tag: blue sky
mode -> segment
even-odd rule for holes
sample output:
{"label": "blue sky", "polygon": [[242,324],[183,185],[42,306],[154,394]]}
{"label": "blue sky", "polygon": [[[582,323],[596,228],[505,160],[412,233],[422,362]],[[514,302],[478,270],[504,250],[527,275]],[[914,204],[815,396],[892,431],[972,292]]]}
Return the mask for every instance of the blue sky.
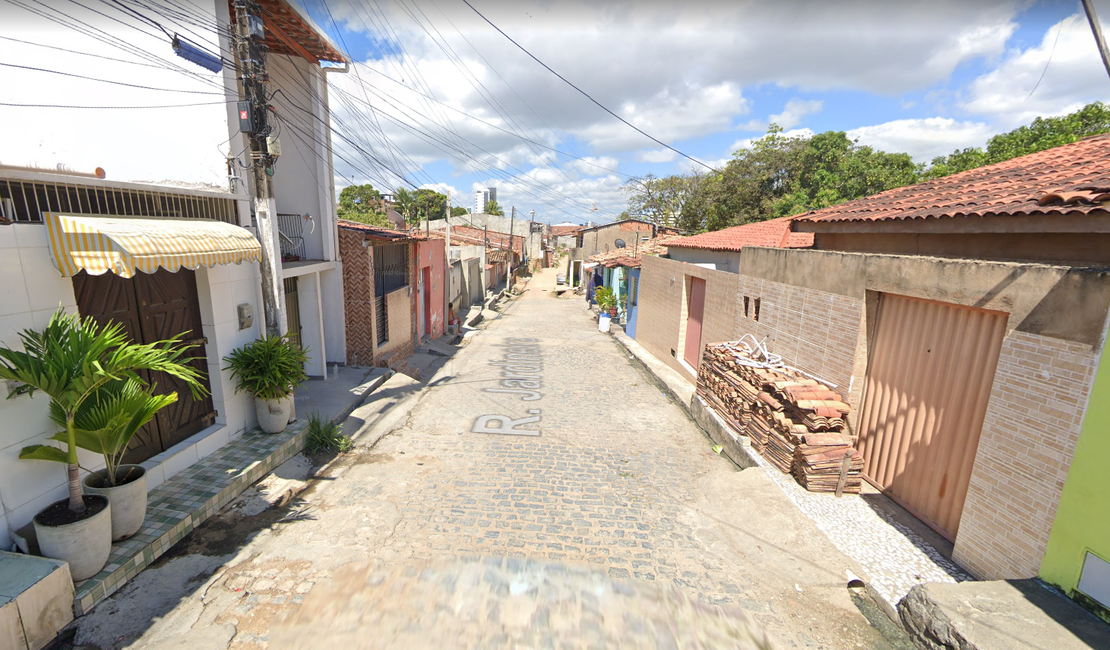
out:
{"label": "blue sky", "polygon": [[[790,132],[845,131],[863,143],[890,151],[907,151],[923,162],[957,148],[982,145],[990,137],[1041,115],[1060,114],[1106,96],[1110,86],[1078,1],[885,3],[864,0],[834,3],[796,2],[589,3],[473,1],[475,7],[536,56],[635,125],[689,155],[716,167],[775,120]],[[411,160],[395,169],[416,184],[470,196],[476,186],[497,185],[503,203],[557,221],[612,217],[623,208],[622,183],[630,176],[686,172],[697,167],[622,125],[531,60],[462,3],[346,0],[306,0],[307,9],[321,27],[349,49],[361,72],[332,82],[349,92],[361,92],[359,81],[387,94],[375,110],[456,144],[449,154],[401,127],[382,123],[385,140],[370,142],[404,151]],[[465,118],[464,112],[552,147],[587,158],[617,174],[555,155]],[[397,178],[387,171],[373,179],[345,169],[348,179],[389,186]],[[456,110],[441,108],[404,89],[417,88]],[[1110,20],[1110,1],[1095,4]],[[333,111],[348,111],[333,96]]]}
{"label": "blue sky", "polygon": [[[1078,0],[751,0],[664,2],[657,0],[470,0],[477,10],[545,63],[639,128],[714,168],[776,122],[791,134],[841,130],[868,146],[909,153],[920,161],[970,146],[1039,117],[1062,114],[1109,96],[1110,83]],[[454,204],[470,206],[475,188],[497,186],[501,204],[552,222],[610,219],[626,207],[625,182],[633,176],[684,173],[701,168],[621,124],[520,51],[460,0],[300,0],[321,28],[356,61],[350,74],[328,74],[334,125],[373,156],[364,156],[336,139],[336,188],[367,181],[386,191],[407,184],[452,192]],[[173,58],[165,33],[122,12],[107,0],[42,0],[111,31],[120,42],[106,43],[0,2],[0,62],[125,81],[140,80],[152,89],[133,88],[4,67],[0,102],[94,106],[172,104],[220,98],[219,78],[204,71],[150,66],[144,53]],[[0,109],[0,162],[102,166],[117,180],[196,182],[226,187],[229,142],[222,104],[152,111]],[[172,31],[202,26],[214,41],[214,18],[173,26],[173,6],[213,12],[217,0],[153,0]],[[168,155],[147,155],[143,142],[172,140]],[[1094,0],[1103,22],[1110,21],[1110,0]]]}

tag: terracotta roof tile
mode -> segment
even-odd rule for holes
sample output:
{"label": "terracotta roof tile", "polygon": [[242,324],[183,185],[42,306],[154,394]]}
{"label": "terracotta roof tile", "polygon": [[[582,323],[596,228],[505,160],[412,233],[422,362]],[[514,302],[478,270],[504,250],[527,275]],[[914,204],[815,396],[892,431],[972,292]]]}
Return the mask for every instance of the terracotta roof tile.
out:
{"label": "terracotta roof tile", "polygon": [[397,241],[423,239],[423,236],[417,236],[411,231],[402,231],[369,225],[360,222],[338,219],[338,227],[344,229],[362,231],[367,237]]}
{"label": "terracotta roof tile", "polygon": [[785,217],[761,222],[757,222],[673,240],[667,245],[677,248],[690,248],[714,250],[739,251],[745,246],[756,246],[776,248],[812,248],[814,239],[812,233],[791,232],[792,217]]}
{"label": "terracotta roof tile", "polygon": [[1103,209],[1102,203],[1110,198],[1110,133],[1002,162],[905,187],[894,189],[799,216],[799,222],[827,223],[832,222],[899,220],[996,215],[1039,214],[1045,215],[1084,214]]}
{"label": "terracotta roof tile", "polygon": [[641,264],[642,255],[665,255],[671,242],[680,239],[673,235],[667,235],[654,238],[642,243],[634,249],[621,248],[592,256],[588,260],[596,262],[607,268],[622,266],[633,268],[638,268]]}
{"label": "terracotta roof tile", "polygon": [[576,226],[551,226],[551,235],[556,237],[576,234],[580,230],[582,230],[585,226],[580,225]]}

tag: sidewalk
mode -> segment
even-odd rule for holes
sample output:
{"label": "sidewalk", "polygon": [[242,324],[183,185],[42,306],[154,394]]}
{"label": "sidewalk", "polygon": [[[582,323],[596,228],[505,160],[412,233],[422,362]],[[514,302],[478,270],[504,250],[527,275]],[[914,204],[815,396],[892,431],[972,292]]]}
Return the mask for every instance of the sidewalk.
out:
{"label": "sidewalk", "polygon": [[838,550],[859,563],[867,590],[895,623],[906,626],[920,647],[934,649],[985,650],[1110,648],[1110,627],[1038,580],[979,582],[945,556],[926,536],[948,543],[918,524],[885,496],[872,489],[860,495],[842,497],[805,491],[791,476],[779,472],[752,449],[746,436],[738,436],[695,392],[694,386],[678,373],[654,357],[618,327],[610,331],[616,341],[666,387],[667,394],[684,407],[715,444],[741,468],[764,473],[782,490],[789,500],[831,540]]}

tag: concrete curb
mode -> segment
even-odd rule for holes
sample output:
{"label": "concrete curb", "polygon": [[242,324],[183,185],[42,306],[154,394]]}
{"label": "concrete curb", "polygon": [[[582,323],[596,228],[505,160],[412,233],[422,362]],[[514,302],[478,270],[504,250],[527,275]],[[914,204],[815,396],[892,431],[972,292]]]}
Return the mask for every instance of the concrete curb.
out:
{"label": "concrete curb", "polygon": [[610,333],[616,341],[646,369],[664,385],[671,397],[689,412],[696,389],[676,371],[657,359],[621,330],[611,327]]}

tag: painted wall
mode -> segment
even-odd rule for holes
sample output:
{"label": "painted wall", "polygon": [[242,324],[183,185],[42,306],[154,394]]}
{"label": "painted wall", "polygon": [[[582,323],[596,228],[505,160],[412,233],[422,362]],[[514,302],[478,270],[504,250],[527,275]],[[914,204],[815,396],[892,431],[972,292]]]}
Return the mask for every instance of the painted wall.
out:
{"label": "painted wall", "polygon": [[1026,260],[1039,262],[1110,265],[1110,234],[1093,232],[1067,233],[1038,232],[1034,233],[965,233],[955,234],[904,233],[818,233],[815,237],[815,247],[821,249],[847,251],[972,258],[1000,260]]}
{"label": "painted wall", "polygon": [[439,338],[444,332],[445,323],[444,312],[446,283],[445,262],[445,241],[438,239],[417,241],[416,248],[418,278],[425,268],[430,268],[431,285],[424,289],[430,293],[431,330],[428,334],[433,338]]}
{"label": "painted wall", "polygon": [[[216,424],[144,463],[150,490],[197,460],[209,454],[256,424],[253,406],[247,393],[236,394],[228,373],[221,370],[221,358],[235,348],[258,337],[262,320],[260,285],[256,263],[197,269],[197,283],[203,333],[209,340],[206,348],[214,408],[217,412]],[[11,548],[11,532],[29,523],[36,513],[67,494],[63,467],[55,463],[18,460],[19,451],[26,445],[43,443],[56,429],[46,416],[48,402],[43,395],[0,400],[0,504],[5,522],[0,528],[0,549]],[[71,279],[62,277],[51,262],[47,248],[46,228],[41,224],[0,225],[0,272],[6,280],[0,284],[0,343],[17,348],[19,330],[43,327],[59,305],[71,313],[77,312]],[[254,327],[239,331],[236,304],[252,304],[256,315]],[[95,470],[104,466],[100,456],[80,451],[81,466]]]}
{"label": "painted wall", "polygon": [[[746,332],[767,338],[772,352],[838,385],[856,408],[864,395],[868,353],[868,330],[880,293],[890,293],[1006,312],[1009,317],[952,558],[981,579],[1012,579],[1039,576],[1069,470],[1074,459],[1102,345],[1110,293],[1110,275],[1098,270],[960,259],[858,254],[827,251],[745,248],[739,274],[731,274],[660,258],[644,257],[641,275],[641,298],[636,340],[689,379],[693,376],[669,351],[682,351],[685,320],[685,279],[692,276],[708,280],[703,342],[733,339]],[[743,297],[761,300],[760,320],[743,313]],[[727,311],[731,319],[726,326],[718,316]],[[1068,540],[1065,522],[1059,539]],[[1094,454],[1106,448],[1095,442]]]}
{"label": "painted wall", "polygon": [[1087,551],[1110,562],[1110,473],[1106,470],[1110,462],[1110,361],[1104,353],[1098,367],[1091,398],[1073,460],[1070,467],[1049,539],[1040,575],[1045,581],[1057,585],[1070,595],[1078,584]]}
{"label": "painted wall", "polygon": [[739,273],[741,252],[706,250],[702,249],[673,247],[668,249],[668,257],[674,260],[694,264],[713,264],[717,270],[735,273]]}

